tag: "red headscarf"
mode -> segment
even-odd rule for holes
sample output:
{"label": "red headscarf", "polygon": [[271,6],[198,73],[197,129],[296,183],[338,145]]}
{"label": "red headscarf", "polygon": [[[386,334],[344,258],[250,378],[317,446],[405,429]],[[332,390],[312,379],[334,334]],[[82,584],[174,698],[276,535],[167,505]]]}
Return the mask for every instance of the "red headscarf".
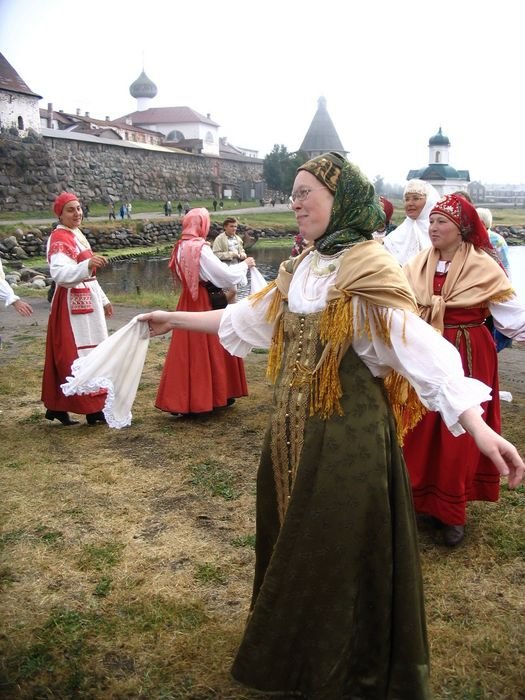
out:
{"label": "red headscarf", "polygon": [[71,201],[78,201],[78,196],[71,192],[63,192],[57,196],[54,202],[53,206],[53,210],[57,217],[61,216],[65,204]]}
{"label": "red headscarf", "polygon": [[488,233],[479,216],[475,208],[470,202],[460,195],[454,194],[449,194],[440,199],[431,210],[430,215],[438,213],[444,216],[454,223],[459,229],[463,240],[472,244],[477,248],[481,248],[497,261],[500,261],[490,241]]}
{"label": "red headscarf", "polygon": [[208,210],[204,208],[196,208],[189,211],[183,218],[181,238],[174,247],[169,265],[176,283],[180,284],[184,280],[188,287],[193,300],[197,299],[200,276],[200,258],[203,245],[205,245],[210,226],[210,216]]}
{"label": "red headscarf", "polygon": [[394,207],[391,201],[385,197],[381,195],[379,198],[386,216],[386,220],[385,225],[388,226],[394,211]]}

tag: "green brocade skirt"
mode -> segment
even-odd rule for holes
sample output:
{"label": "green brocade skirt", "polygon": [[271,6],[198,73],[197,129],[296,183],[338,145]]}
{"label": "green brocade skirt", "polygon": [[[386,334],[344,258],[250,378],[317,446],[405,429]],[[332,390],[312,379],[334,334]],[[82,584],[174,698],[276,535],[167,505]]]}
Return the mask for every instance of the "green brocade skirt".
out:
{"label": "green brocade skirt", "polygon": [[[231,671],[234,678],[244,685],[285,698],[299,697],[316,700],[428,700],[429,663],[418,543],[410,486],[393,419],[383,387],[350,347],[340,366],[343,416],[335,416],[326,421],[305,415],[302,443],[284,516],[279,504],[283,497],[275,462],[275,433],[278,428],[289,445],[289,430],[274,421],[288,421],[289,407],[279,406],[279,386],[273,422],[266,436],[257,481],[256,566],[252,606],[245,633]],[[287,381],[285,366],[281,382]]]}

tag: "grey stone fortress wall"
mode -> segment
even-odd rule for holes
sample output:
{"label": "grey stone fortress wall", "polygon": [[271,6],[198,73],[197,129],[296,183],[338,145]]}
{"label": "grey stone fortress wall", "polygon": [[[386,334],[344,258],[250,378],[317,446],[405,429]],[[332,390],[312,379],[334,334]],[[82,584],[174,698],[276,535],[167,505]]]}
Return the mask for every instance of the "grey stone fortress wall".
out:
{"label": "grey stone fortress wall", "polygon": [[8,131],[0,133],[0,211],[12,211],[49,210],[55,195],[64,190],[72,190],[85,202],[96,201],[103,202],[140,199],[149,200],[171,199],[175,208],[179,200],[220,197],[224,187],[236,194],[240,193],[246,201],[250,189],[255,189],[257,199],[262,183],[262,159],[239,160],[156,150],[152,147],[127,146],[122,142],[115,142],[63,132],[44,136],[31,131],[25,139]]}

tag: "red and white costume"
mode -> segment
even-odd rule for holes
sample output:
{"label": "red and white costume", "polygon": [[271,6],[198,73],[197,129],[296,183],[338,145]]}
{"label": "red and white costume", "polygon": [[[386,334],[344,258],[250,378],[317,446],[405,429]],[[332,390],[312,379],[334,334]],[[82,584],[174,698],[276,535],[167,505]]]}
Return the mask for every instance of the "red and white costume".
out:
{"label": "red and white costume", "polygon": [[[163,411],[182,414],[210,412],[215,408],[226,406],[229,399],[248,395],[243,359],[230,354],[220,343],[217,335],[174,329],[159,385],[155,406]],[[207,288],[203,285],[208,281],[220,288],[228,288],[246,282],[247,264],[243,262],[229,266],[217,258],[205,240],[209,229],[209,215],[206,209],[193,209],[184,218],[181,238],[175,245],[170,263],[175,280],[182,288],[176,311],[206,311],[212,309]]]}
{"label": "red and white costume", "polygon": [[[79,414],[91,414],[102,410],[105,398],[105,391],[83,396],[65,396],[60,387],[71,373],[71,367],[74,360],[87,354],[108,336],[104,310],[109,301],[93,274],[88,267],[88,261],[93,254],[88,241],[79,229],[71,229],[59,224],[49,237],[47,245],[47,257],[50,268],[50,274],[56,285],[51,307],[47,333],[45,362],[42,387],[42,399],[47,409],[54,411],[69,411]],[[84,310],[78,314],[73,311],[78,304],[76,300],[87,297]],[[83,290],[78,293],[73,290]]]}

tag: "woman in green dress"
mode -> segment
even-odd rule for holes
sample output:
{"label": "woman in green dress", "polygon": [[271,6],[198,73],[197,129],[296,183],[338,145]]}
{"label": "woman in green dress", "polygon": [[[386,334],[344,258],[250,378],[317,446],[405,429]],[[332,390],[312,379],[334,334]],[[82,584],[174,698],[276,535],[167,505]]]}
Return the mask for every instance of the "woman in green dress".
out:
{"label": "woman in green dress", "polygon": [[491,394],[484,384],[465,377],[457,351],[417,317],[414,298],[396,261],[371,236],[385,216],[371,184],[356,167],[334,152],[308,161],[298,171],[291,199],[301,233],[311,245],[301,255],[282,264],[277,279],[259,293],[223,310],[199,313],[153,312],[142,316],[154,336],[179,327],[218,333],[222,343],[232,354],[243,356],[253,347],[269,347],[268,374],[275,382],[275,400],[258,471],[257,502],[256,567],[250,615],[232,671],[234,678],[249,687],[283,697],[299,697],[311,700],[425,700],[429,698],[428,679],[429,663],[416,527],[400,439],[426,408],[439,411],[453,434],[469,431],[514,487],[522,481],[524,465],[514,447],[483,424],[477,406]]}

